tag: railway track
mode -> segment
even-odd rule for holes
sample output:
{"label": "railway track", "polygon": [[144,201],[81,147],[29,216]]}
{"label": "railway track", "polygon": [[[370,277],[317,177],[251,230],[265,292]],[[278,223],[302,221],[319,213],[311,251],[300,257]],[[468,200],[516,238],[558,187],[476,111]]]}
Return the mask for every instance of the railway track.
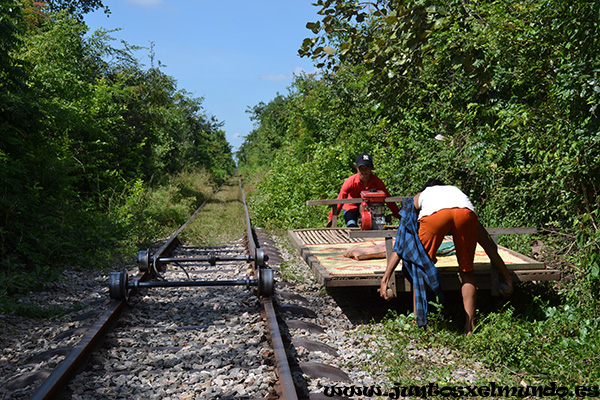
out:
{"label": "railway track", "polygon": [[[106,337],[102,350],[94,352],[90,361],[91,367],[76,376],[68,387],[78,398],[137,398],[141,399],[188,398],[265,398],[273,392],[277,377],[277,366],[270,362],[273,355],[272,347],[266,338],[267,324],[260,318],[260,299],[245,286],[225,287],[205,286],[189,287],[139,288],[139,294],[130,297],[128,311]],[[216,266],[200,262],[187,264],[185,271],[168,268],[163,274],[165,279],[181,281],[188,279],[195,282],[211,279],[232,281],[248,272],[247,264],[229,260]],[[247,253],[243,243],[233,243],[219,248],[180,247],[173,252],[174,257],[203,255],[207,251],[216,251],[220,254],[235,257]]]}
{"label": "railway track", "polygon": [[[64,360],[51,371],[46,370],[47,378],[33,394],[32,399],[52,399],[62,396],[80,398],[276,398],[297,399],[271,296],[274,291],[273,271],[267,264],[268,256],[257,246],[244,198],[247,237],[235,243],[227,243],[220,246],[202,247],[182,244],[178,236],[202,209],[206,202],[155,252],[139,252],[139,273],[132,277],[132,270],[111,273],[108,285],[110,296],[113,300],[79,342],[65,351]],[[163,372],[176,365],[177,374],[166,379]]]}
{"label": "railway track", "polygon": [[180,241],[179,235],[202,207],[158,249],[140,253],[137,266],[88,283],[79,301],[86,306],[59,321],[62,326],[40,328],[38,332],[22,333],[27,342],[7,347],[22,349],[27,356],[5,351],[0,363],[10,364],[5,377],[0,377],[0,398],[29,399],[71,398],[76,399],[181,399],[324,399],[324,387],[337,384],[376,384],[363,370],[360,339],[354,336],[356,329],[333,299],[323,293],[303,262],[298,278],[301,284],[285,282],[279,275],[279,265],[284,257],[279,252],[280,246],[257,229],[252,229],[246,208],[246,234],[244,238],[215,246],[198,246]]}
{"label": "railway track", "polygon": [[[412,299],[399,297],[388,304],[367,287],[324,291],[300,256],[275,235],[271,239],[259,229],[251,227],[249,215],[245,209],[245,234],[238,239],[211,246],[199,246],[179,238],[186,225],[155,249],[140,252],[137,265],[111,274],[77,268],[66,269],[60,282],[48,286],[44,293],[30,293],[27,301],[70,310],[67,314],[50,319],[30,319],[0,314],[0,399],[281,399],[324,400],[334,393],[352,397],[354,388],[383,388],[395,385],[386,381],[385,369],[374,365],[369,343],[377,342],[385,346],[386,337],[374,337],[360,326],[379,320],[392,308],[405,315]],[[423,349],[409,345],[401,356],[421,362],[425,372],[430,364],[444,365],[453,381],[472,383],[495,374],[480,365],[464,364],[460,357],[449,350],[435,347]],[[199,218],[200,208],[187,222]]]}

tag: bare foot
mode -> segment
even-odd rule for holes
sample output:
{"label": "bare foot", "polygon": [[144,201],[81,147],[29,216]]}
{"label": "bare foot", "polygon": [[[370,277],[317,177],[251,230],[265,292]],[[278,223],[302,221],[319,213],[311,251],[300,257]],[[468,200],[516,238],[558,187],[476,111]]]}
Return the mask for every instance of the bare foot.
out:
{"label": "bare foot", "polygon": [[471,335],[474,328],[474,319],[472,318],[467,317],[467,319],[465,323],[464,334],[466,336],[467,336]]}

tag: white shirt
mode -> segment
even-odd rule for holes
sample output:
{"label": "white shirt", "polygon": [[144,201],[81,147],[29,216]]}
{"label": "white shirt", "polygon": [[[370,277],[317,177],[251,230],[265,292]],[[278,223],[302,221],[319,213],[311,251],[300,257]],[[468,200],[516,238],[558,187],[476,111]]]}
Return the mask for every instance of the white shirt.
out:
{"label": "white shirt", "polygon": [[442,186],[434,186],[428,187],[419,194],[418,205],[420,209],[418,219],[432,214],[442,209],[455,208],[467,208],[474,212],[475,212],[474,206],[466,195],[461,190],[454,186],[446,185]]}

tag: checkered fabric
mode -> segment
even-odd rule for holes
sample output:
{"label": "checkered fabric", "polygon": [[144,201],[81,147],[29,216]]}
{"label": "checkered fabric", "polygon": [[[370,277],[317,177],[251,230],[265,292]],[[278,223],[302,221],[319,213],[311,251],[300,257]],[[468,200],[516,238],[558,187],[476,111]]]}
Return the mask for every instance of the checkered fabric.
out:
{"label": "checkered fabric", "polygon": [[441,301],[443,301],[443,294],[439,282],[437,269],[435,265],[429,257],[418,237],[418,228],[417,214],[412,198],[402,200],[401,218],[397,233],[395,244],[393,250],[398,254],[402,261],[403,271],[407,272],[412,282],[415,293],[417,326],[425,326],[427,323],[427,311],[428,311],[426,290],[425,283],[431,288]]}

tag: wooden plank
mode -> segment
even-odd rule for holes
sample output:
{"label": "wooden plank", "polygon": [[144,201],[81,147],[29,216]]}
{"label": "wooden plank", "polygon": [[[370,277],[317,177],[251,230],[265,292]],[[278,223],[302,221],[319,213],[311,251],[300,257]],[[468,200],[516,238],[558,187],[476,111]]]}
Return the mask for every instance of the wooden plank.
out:
{"label": "wooden plank", "polygon": [[315,243],[324,244],[332,242],[330,241],[332,240],[328,230],[323,228],[319,228],[314,231],[314,235],[315,239],[314,238]]}
{"label": "wooden plank", "polygon": [[391,237],[386,237],[385,240],[386,256],[386,260],[389,260],[393,250],[394,242],[393,242]]}
{"label": "wooden plank", "polygon": [[383,230],[354,230],[349,233],[349,237],[352,238],[395,238],[398,230],[385,229]]}
{"label": "wooden plank", "polygon": [[[331,287],[355,287],[359,286],[372,287],[379,287],[383,273],[369,276],[331,276],[326,279],[324,286]],[[552,269],[541,269],[539,270],[521,270],[511,271],[514,280],[523,282],[534,281],[558,281],[563,277],[560,271]],[[460,290],[462,285],[459,273],[455,271],[440,271],[439,276],[440,284],[443,290]],[[482,290],[492,290],[494,284],[491,276],[488,271],[475,271],[477,289]],[[409,281],[403,275],[400,271],[396,271],[394,275],[396,280],[396,292],[411,292],[412,289]]]}
{"label": "wooden plank", "polygon": [[[311,200],[306,201],[306,205],[328,205],[351,204],[360,204],[363,200],[360,198],[348,198],[344,199],[333,199]],[[386,197],[383,201],[387,203],[392,202],[400,202],[406,198],[412,198],[410,197],[404,196],[402,197]]]}
{"label": "wooden plank", "polygon": [[533,234],[537,233],[537,228],[533,227],[508,227],[504,228],[486,228],[486,231],[491,235],[496,235],[517,234]]}
{"label": "wooden plank", "polygon": [[351,242],[349,239],[348,232],[351,228],[343,228],[332,232],[334,235],[336,239],[336,243],[342,243]]}
{"label": "wooden plank", "polygon": [[312,240],[309,232],[302,232],[298,234],[302,235],[301,236],[302,242],[305,244],[309,244],[313,242]]}
{"label": "wooden plank", "polygon": [[364,242],[364,238],[356,237],[354,237],[352,236],[354,232],[359,232],[361,231],[360,228],[348,228],[348,229],[345,233],[346,241],[352,243]]}
{"label": "wooden plank", "polygon": [[[395,237],[397,227],[391,229],[375,230],[364,230],[354,231],[350,232],[350,238],[356,238],[358,237],[363,238],[376,238]],[[486,231],[491,235],[521,234],[532,234],[537,232],[537,228],[533,227],[515,227],[513,228],[486,228]]]}
{"label": "wooden plank", "polygon": [[[398,290],[396,277],[397,273],[397,271],[394,271],[394,272],[391,276],[387,286],[392,292],[391,294],[393,298],[396,298],[397,296]],[[379,286],[381,286],[381,281],[380,284]]]}
{"label": "wooden plank", "polygon": [[[319,282],[327,287],[354,287],[358,286],[379,287],[381,278],[384,273],[384,268],[375,271],[368,275],[331,275],[320,263],[307,247],[307,238],[320,244],[337,243],[350,243],[356,241],[361,241],[365,239],[360,237],[366,232],[374,232],[381,235],[383,231],[362,231],[358,229],[338,228],[320,228],[291,231],[288,232],[290,239],[310,267]],[[562,273],[554,269],[546,268],[543,263],[525,256],[510,249],[505,249],[529,264],[533,264],[533,269],[514,270],[508,265],[511,274],[515,281],[557,281],[562,279]],[[439,269],[440,281],[443,290],[459,290],[461,285],[457,268],[445,269]],[[488,263],[484,269],[475,269],[477,284],[478,289],[495,289],[498,284],[498,278],[493,276]],[[403,276],[401,269],[397,269],[395,275],[397,292],[411,292],[411,285]],[[386,242],[393,242],[391,237],[386,237]]]}
{"label": "wooden plank", "polygon": [[296,236],[298,236],[300,242],[304,244],[306,244],[310,243],[309,237],[307,232],[299,230],[298,230],[296,231],[295,232]]}
{"label": "wooden plank", "polygon": [[317,279],[320,283],[326,286],[327,282],[331,277],[327,271],[323,268],[317,260],[312,254],[304,245],[296,233],[292,231],[288,231],[288,235],[291,241],[298,250],[300,254],[305,261],[311,268]]}
{"label": "wooden plank", "polygon": [[331,242],[331,238],[332,237],[328,236],[328,231],[323,229],[317,229],[314,234],[315,238],[315,242],[320,243],[329,243]]}
{"label": "wooden plank", "polygon": [[336,205],[332,205],[332,222],[331,226],[333,227],[337,227],[338,211],[337,207]]}
{"label": "wooden plank", "polygon": [[503,249],[514,256],[522,259],[528,263],[536,266],[540,268],[540,269],[544,269],[545,267],[544,263],[524,255],[513,250],[505,247],[499,246]]}
{"label": "wooden plank", "polygon": [[511,271],[518,280],[523,282],[528,281],[558,281],[562,279],[563,275],[561,271],[555,269],[545,268],[547,269],[533,270],[521,270]]}
{"label": "wooden plank", "polygon": [[309,235],[311,239],[311,243],[315,243],[315,244],[319,243],[323,243],[322,236],[318,234],[318,231],[313,231],[309,233]]}
{"label": "wooden plank", "polygon": [[313,200],[308,200],[305,205],[328,205],[351,204],[358,204],[362,202],[362,199],[358,198],[349,198],[345,199],[335,199]]}
{"label": "wooden plank", "polygon": [[327,242],[330,243],[338,243],[342,241],[339,236],[338,231],[335,231],[329,230],[324,232],[325,237],[327,238]]}
{"label": "wooden plank", "polygon": [[327,280],[326,287],[379,287],[381,283],[381,277],[346,277],[340,278],[335,276],[334,278]]}

